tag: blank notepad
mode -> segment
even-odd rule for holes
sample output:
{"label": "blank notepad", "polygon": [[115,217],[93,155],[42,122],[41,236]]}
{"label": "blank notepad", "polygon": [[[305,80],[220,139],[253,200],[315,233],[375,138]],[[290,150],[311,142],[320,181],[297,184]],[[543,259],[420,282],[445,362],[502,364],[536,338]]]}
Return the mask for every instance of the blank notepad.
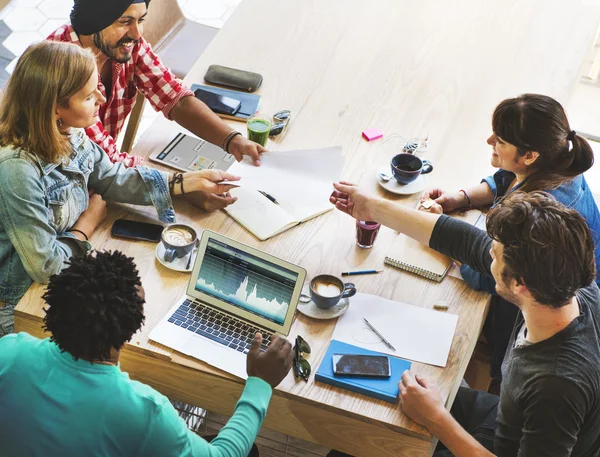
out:
{"label": "blank notepad", "polygon": [[440,282],[444,277],[452,264],[451,259],[416,241],[402,234],[400,234],[397,238],[388,256],[386,256],[384,262],[389,265],[418,275],[434,281]]}
{"label": "blank notepad", "polygon": [[[451,259],[403,234],[399,234],[393,244],[384,260],[385,264],[410,272],[434,281],[439,282],[443,279],[453,263]],[[474,225],[482,214],[477,210],[471,210],[464,214],[455,216],[457,218]]]}

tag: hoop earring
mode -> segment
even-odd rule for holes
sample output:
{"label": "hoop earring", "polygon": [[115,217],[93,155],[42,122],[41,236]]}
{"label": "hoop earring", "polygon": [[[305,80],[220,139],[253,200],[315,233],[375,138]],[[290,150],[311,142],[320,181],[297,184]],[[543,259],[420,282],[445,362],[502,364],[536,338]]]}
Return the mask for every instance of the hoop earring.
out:
{"label": "hoop earring", "polygon": [[62,127],[63,126],[63,122],[62,119],[59,118],[57,121],[57,123],[58,127]]}

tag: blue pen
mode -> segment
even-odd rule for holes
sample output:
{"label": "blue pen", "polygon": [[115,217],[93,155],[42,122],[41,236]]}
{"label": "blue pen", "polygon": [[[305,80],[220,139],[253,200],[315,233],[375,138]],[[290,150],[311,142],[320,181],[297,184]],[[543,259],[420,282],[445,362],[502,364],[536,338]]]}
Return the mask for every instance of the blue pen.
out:
{"label": "blue pen", "polygon": [[383,270],[363,270],[361,271],[342,272],[341,275],[343,276],[361,275],[372,274],[377,274],[383,272]]}

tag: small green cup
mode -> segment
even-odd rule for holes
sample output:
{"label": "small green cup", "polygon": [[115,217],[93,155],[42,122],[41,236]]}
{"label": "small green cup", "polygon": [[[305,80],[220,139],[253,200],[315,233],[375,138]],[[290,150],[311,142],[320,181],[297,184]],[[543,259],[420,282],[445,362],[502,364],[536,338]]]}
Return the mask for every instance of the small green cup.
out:
{"label": "small green cup", "polygon": [[267,117],[260,115],[254,115],[247,120],[247,124],[248,138],[249,140],[259,144],[264,147],[266,146],[270,131],[271,127],[271,119]]}

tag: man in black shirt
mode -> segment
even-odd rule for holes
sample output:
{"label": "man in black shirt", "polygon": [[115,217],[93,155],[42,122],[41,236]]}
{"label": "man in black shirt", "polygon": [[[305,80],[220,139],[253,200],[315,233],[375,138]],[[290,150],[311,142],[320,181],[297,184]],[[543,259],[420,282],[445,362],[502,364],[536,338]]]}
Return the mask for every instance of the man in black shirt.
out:
{"label": "man in black shirt", "polygon": [[576,211],[567,208],[542,192],[516,193],[489,212],[487,222],[488,234],[463,222],[443,216],[418,211],[369,195],[357,186],[336,183],[331,199],[338,209],[360,220],[374,220],[399,231],[495,279],[497,293],[518,306],[521,311],[503,365],[503,386],[500,398],[470,389],[460,389],[451,414],[445,409],[438,388],[426,379],[407,371],[403,374],[400,389],[401,404],[404,412],[415,421],[427,427],[443,444],[434,455],[464,457],[497,455],[502,457],[557,456],[592,457],[600,455],[600,293],[595,283],[594,245],[587,225]]}

